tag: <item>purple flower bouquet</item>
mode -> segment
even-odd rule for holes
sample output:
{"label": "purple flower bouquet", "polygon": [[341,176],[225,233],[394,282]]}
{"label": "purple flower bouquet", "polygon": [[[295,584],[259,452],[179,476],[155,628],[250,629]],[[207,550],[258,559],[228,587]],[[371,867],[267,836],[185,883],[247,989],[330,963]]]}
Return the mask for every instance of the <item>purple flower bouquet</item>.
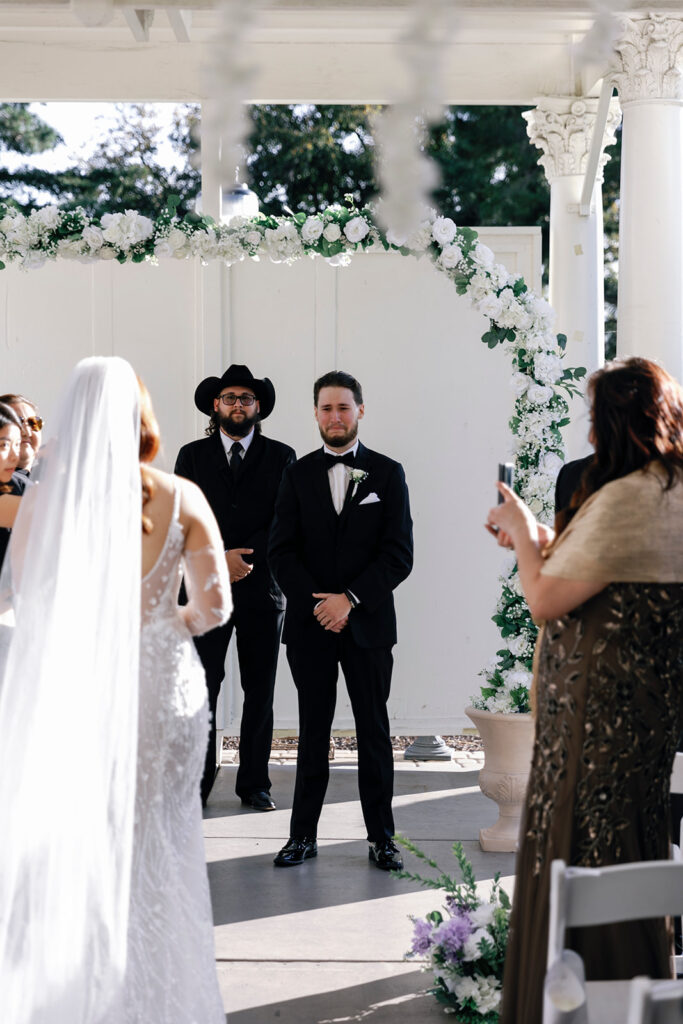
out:
{"label": "purple flower bouquet", "polygon": [[400,844],[440,873],[437,878],[428,878],[406,871],[396,872],[397,877],[409,879],[431,888],[445,890],[444,909],[432,911],[424,919],[412,918],[414,928],[412,946],[406,956],[426,959],[428,968],[434,975],[433,994],[449,1013],[456,1014],[459,1024],[498,1024],[502,990],[502,979],[510,912],[510,900],[500,885],[500,876],[496,873],[489,900],[478,896],[473,869],[460,843],[454,843],[453,850],[463,879],[459,884],[442,870],[409,840],[403,837],[396,837]]}

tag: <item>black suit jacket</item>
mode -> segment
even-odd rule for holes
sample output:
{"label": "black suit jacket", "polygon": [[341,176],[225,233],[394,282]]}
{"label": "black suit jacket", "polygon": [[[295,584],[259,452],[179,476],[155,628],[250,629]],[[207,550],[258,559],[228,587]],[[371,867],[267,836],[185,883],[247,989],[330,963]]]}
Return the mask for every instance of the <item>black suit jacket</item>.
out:
{"label": "black suit jacket", "polygon": [[568,507],[574,492],[578,487],[584,471],[594,458],[592,454],[581,459],[568,462],[562,467],[556,480],[555,497],[555,509],[556,513]]}
{"label": "black suit jacket", "polygon": [[[310,629],[322,630],[313,615],[314,592],[340,593],[349,588],[361,603],[350,614],[348,627],[360,647],[391,647],[396,641],[396,621],[392,591],[411,573],[413,557],[412,522],[404,473],[400,464],[359,444],[354,467],[366,471],[367,477],[356,486],[350,481],[343,511],[338,515],[334,508],[322,449],[313,452],[287,468],[283,477],[270,536],[268,552],[273,572],[288,600],[282,642],[288,643],[310,636]],[[363,499],[374,492],[380,500],[362,505]]]}
{"label": "black suit jacket", "polygon": [[256,432],[244,457],[238,479],[234,481],[218,431],[212,435],[183,446],[176,459],[175,473],[192,481],[203,491],[216,517],[226,549],[240,547],[254,548],[253,555],[243,556],[255,566],[247,577],[232,586],[235,608],[267,609],[284,607],[283,596],[270,571],[266,555],[267,539],[274,512],[276,496],[285,467],[297,459],[293,448]]}

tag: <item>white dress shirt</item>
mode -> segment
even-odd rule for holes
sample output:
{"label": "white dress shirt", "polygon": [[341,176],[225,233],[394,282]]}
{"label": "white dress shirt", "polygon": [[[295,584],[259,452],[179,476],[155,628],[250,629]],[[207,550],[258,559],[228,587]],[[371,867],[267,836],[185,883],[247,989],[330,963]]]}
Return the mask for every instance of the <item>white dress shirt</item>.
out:
{"label": "white dress shirt", "polygon": [[[346,466],[341,462],[336,466],[331,466],[328,470],[328,475],[333,503],[337,514],[340,514],[343,508],[349,481],[349,477]],[[326,445],[324,445],[324,452],[333,456],[337,457],[351,453],[356,457],[359,441],[357,439],[353,447],[342,453],[331,449]]]}
{"label": "white dress shirt", "polygon": [[220,433],[220,438],[226,454],[229,464],[230,462],[231,448],[237,439],[242,446],[243,451],[240,457],[243,460],[254,436],[254,427],[245,437],[234,439],[225,434],[221,428]]}

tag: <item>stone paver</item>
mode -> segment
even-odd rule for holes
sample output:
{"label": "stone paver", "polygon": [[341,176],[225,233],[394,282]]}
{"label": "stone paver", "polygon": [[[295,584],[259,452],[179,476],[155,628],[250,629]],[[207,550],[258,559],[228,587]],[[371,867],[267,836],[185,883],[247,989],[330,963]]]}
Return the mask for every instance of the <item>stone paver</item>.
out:
{"label": "stone paver", "polygon": [[[221,989],[230,1024],[338,1024],[367,1020],[369,1024],[413,1024],[448,1019],[427,991],[432,977],[415,962],[402,959],[411,939],[410,914],[421,915],[439,906],[439,894],[408,880],[397,880],[370,865],[357,795],[357,764],[355,752],[338,751],[331,764],[328,796],[319,827],[319,856],[296,868],[276,869],[271,860],[288,835],[295,762],[280,750],[271,762],[272,793],[279,810],[267,814],[243,810],[234,793],[235,763],[224,764],[205,813],[206,848],[214,911],[216,952]],[[484,888],[500,870],[506,888],[511,889],[514,855],[482,853],[477,840],[479,828],[495,821],[496,807],[479,792],[476,776],[484,758],[477,754],[459,754],[456,762],[396,762],[394,811],[398,830],[409,836],[448,872],[456,869],[449,849],[457,838],[462,841]],[[406,868],[416,872],[423,865],[406,853]]]}

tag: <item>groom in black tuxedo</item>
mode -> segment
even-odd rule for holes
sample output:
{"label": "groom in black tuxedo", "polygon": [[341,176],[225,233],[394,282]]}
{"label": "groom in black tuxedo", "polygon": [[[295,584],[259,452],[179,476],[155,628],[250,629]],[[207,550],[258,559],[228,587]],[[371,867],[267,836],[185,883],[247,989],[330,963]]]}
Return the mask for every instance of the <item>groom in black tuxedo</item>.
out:
{"label": "groom in black tuxedo", "polygon": [[293,448],[262,435],[259,424],[273,411],[276,393],[269,378],[257,379],[246,366],[234,364],[220,377],[208,377],[197,386],[194,404],[211,419],[206,437],[183,446],[178,455],[174,472],[193,481],[202,489],[215,515],[222,535],[232,587],[234,609],[230,622],[194,640],[206,674],[212,720],[205,770],[201,785],[202,801],[205,805],[216,775],[216,743],[215,714],[231,635],[235,632],[244,703],[240,731],[239,764],[235,790],[244,805],[259,811],[275,810],[268,771],[273,725],[273,696],[285,600],[268,567],[266,556],[267,538],[273,516],[276,496],[285,467],[297,459]]}
{"label": "groom in black tuxedo", "polygon": [[354,715],[358,745],[359,790],[372,864],[387,871],[403,866],[393,840],[393,755],[387,710],[393,662],[392,649],[397,640],[393,590],[411,573],[413,554],[412,525],[405,475],[400,464],[363,446],[358,439],[358,423],[365,413],[360,383],[349,374],[335,370],[321,377],[314,385],[315,416],[325,446],[286,468],[279,494],[268,549],[272,570],[287,599],[283,640],[298,693],[300,728],[296,780],[289,840],[274,860],[277,866],[294,866],[317,854],[316,834],[329,776],[328,755],[339,667],[343,672]]}

